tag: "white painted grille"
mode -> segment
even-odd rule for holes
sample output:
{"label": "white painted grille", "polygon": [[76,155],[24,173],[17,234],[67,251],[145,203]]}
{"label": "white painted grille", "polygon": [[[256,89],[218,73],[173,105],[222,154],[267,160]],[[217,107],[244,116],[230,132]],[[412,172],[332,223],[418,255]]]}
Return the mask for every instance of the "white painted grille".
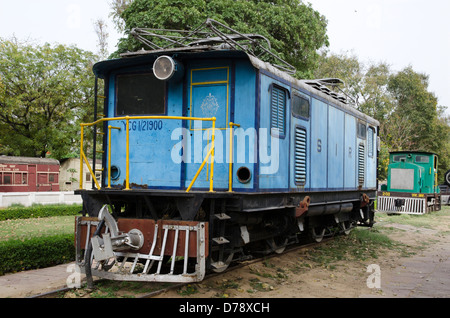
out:
{"label": "white painted grille", "polygon": [[306,185],[306,145],[307,135],[305,130],[299,127],[296,127],[295,134],[295,170],[294,168],[295,174],[295,183],[298,185]]}
{"label": "white painted grille", "polygon": [[[392,213],[405,214],[414,214],[421,215],[427,213],[427,202],[426,198],[412,198],[392,197],[378,196],[377,208],[378,212]],[[398,207],[395,205],[396,200],[405,200],[404,206]]]}
{"label": "white painted grille", "polygon": [[358,183],[361,185],[363,185],[365,180],[365,147],[363,143],[360,143],[358,149]]}

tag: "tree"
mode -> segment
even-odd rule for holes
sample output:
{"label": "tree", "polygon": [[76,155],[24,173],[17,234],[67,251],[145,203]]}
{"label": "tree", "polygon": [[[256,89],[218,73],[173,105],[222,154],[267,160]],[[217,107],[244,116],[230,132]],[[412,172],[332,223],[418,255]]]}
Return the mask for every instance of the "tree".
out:
{"label": "tree", "polygon": [[414,71],[410,66],[396,74],[391,76],[389,80],[388,89],[395,100],[394,111],[393,115],[397,115],[397,117],[401,117],[405,124],[403,128],[405,130],[404,134],[410,135],[410,142],[405,149],[414,150],[425,150],[434,151],[438,150],[440,143],[438,142],[435,130],[438,116],[437,107],[437,99],[434,94],[428,91],[428,76]]}
{"label": "tree", "polygon": [[[410,66],[390,77],[388,88],[395,101],[395,109],[391,116],[399,118],[404,122],[402,129],[401,135],[408,136],[408,143],[398,143],[397,148],[404,150],[415,150],[432,152],[438,154],[439,160],[440,181],[442,182],[443,178],[443,173],[447,171],[450,165],[450,147],[449,143],[450,129],[448,118],[443,117],[444,111],[443,107],[438,107],[438,100],[436,96],[428,90],[429,75],[415,72]],[[388,139],[391,144],[400,140],[392,133],[392,129],[389,129],[390,134]]]}
{"label": "tree", "polygon": [[358,106],[359,110],[373,117],[383,123],[388,117],[393,108],[393,100],[390,92],[388,89],[388,85],[391,74],[390,66],[383,62],[376,64],[371,64],[365,67],[366,69],[360,85],[360,102]]}
{"label": "tree", "polygon": [[125,29],[124,21],[121,17],[122,13],[130,6],[133,1],[134,0],[112,0],[111,4],[110,2],[111,11],[109,15],[112,18],[117,30],[122,33]]}
{"label": "tree", "polygon": [[344,81],[345,85],[341,89],[350,99],[356,108],[378,120],[383,121],[392,109],[392,99],[387,89],[389,76],[391,75],[390,65],[382,62],[377,64],[365,64],[360,61],[356,55],[338,54],[330,54],[324,50],[321,55],[317,68],[314,72],[314,78],[324,78],[331,77],[339,78]]}
{"label": "tree", "polygon": [[94,30],[97,36],[98,40],[97,44],[98,50],[98,54],[99,58],[103,60],[107,58],[109,54],[108,51],[108,40],[109,34],[107,31],[107,25],[103,19],[99,19],[94,22]]}
{"label": "tree", "polygon": [[338,78],[344,81],[344,86],[339,87],[355,104],[359,104],[359,101],[361,89],[361,83],[364,76],[364,71],[363,66],[356,55],[336,54],[329,54],[329,52],[324,50],[321,54],[317,64],[317,67],[312,75],[312,79],[334,78]]}
{"label": "tree", "polygon": [[[321,48],[329,45],[326,33],[327,21],[323,16],[309,5],[304,4],[298,0],[280,0],[274,1],[262,0],[135,0],[122,11],[113,9],[113,15],[120,15],[127,34],[133,28],[153,28],[166,29],[193,30],[209,18],[219,21],[240,32],[247,33],[261,34],[270,40],[273,50],[279,53],[280,57],[297,68],[297,77],[309,77],[316,66],[319,55],[317,51]],[[142,49],[142,44],[129,37],[120,40],[118,53]],[[121,25],[116,22],[116,26]]]}
{"label": "tree", "polygon": [[91,116],[94,93],[94,77],[92,73],[93,62],[96,58],[93,54],[74,47],[45,44],[41,46],[24,43],[20,43],[16,39],[8,40],[0,39],[0,153],[9,155],[39,157],[46,157],[49,152],[53,158],[59,159],[76,150],[79,138],[79,122],[84,121],[91,121]]}

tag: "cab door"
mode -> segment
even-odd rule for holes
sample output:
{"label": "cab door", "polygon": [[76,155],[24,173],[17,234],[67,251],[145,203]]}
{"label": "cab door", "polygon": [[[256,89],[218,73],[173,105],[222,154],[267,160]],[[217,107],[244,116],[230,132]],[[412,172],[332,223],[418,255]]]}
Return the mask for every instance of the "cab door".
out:
{"label": "cab door", "polygon": [[433,187],[434,193],[439,193],[440,191],[438,187],[438,156],[436,155],[434,155],[434,183]]}
{"label": "cab door", "polygon": [[[190,117],[205,118],[216,118],[215,144],[214,189],[224,189],[228,188],[228,167],[226,164],[226,130],[228,126],[230,115],[230,66],[219,66],[213,67],[194,68],[190,69],[189,98],[189,102],[188,113]],[[189,121],[188,126],[191,135],[190,142],[190,153],[188,153],[188,161],[185,165],[185,186],[188,187],[199,169],[211,146],[212,136],[212,121]],[[210,159],[199,175],[195,183],[193,188],[209,189],[210,167]]]}

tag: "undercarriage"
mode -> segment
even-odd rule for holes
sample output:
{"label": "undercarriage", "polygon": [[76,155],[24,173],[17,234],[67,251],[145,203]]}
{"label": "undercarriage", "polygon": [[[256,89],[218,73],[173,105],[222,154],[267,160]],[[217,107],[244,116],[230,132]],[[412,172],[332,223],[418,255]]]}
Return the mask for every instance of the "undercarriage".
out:
{"label": "undercarriage", "polygon": [[305,193],[224,193],[141,190],[123,191],[112,190],[88,191],[82,190],[84,215],[76,218],[76,262],[87,275],[88,285],[92,285],[92,276],[115,280],[170,282],[197,282],[203,280],[207,272],[223,272],[233,262],[273,253],[282,253],[288,245],[314,241],[319,242],[325,237],[341,233],[348,234],[356,225],[372,226],[374,214],[374,193],[350,192]]}

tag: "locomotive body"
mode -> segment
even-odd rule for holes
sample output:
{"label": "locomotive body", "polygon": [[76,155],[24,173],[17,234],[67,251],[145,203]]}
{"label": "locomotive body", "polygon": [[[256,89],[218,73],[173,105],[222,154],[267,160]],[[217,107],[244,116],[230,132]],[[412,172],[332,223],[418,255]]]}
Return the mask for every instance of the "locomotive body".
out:
{"label": "locomotive body", "polygon": [[247,259],[255,254],[280,253],[290,244],[309,237],[317,241],[337,230],[347,233],[356,225],[372,226],[377,185],[376,175],[378,122],[352,108],[342,95],[338,95],[323,85],[324,81],[304,81],[295,79],[282,70],[244,51],[202,44],[190,47],[136,52],[119,59],[100,62],[94,66],[94,73],[105,81],[105,111],[101,118],[92,123],[82,125],[82,130],[90,127],[103,128],[103,166],[90,168],[91,173],[100,168],[103,172],[102,184],[97,184],[93,190],[78,190],[83,198],[83,217],[78,217],[76,224],[77,262],[89,275],[121,280],[172,281],[201,281],[207,271],[223,272],[233,260]]}
{"label": "locomotive body", "polygon": [[440,190],[437,183],[438,163],[438,156],[432,153],[420,152],[403,151],[390,153],[390,163],[388,169],[388,176],[387,185],[382,187],[378,197],[377,207],[379,212],[393,213],[398,214],[423,214],[441,209]]}

